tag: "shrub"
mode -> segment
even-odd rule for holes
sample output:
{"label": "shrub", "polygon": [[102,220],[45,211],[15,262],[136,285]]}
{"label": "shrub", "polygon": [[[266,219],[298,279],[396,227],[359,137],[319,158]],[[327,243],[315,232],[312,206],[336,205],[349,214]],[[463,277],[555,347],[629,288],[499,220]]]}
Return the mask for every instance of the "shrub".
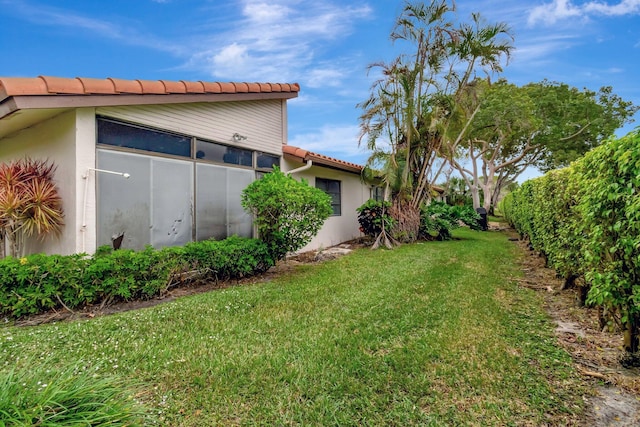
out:
{"label": "shrub", "polygon": [[53,178],[56,167],[47,161],[42,161],[26,158],[8,163],[0,163],[0,243],[0,252],[4,257],[4,238],[9,242],[9,254],[15,257],[23,255],[24,249],[24,239],[35,234],[41,238],[51,233],[58,234],[63,224],[63,215],[62,202]]}
{"label": "shrub", "polygon": [[639,350],[638,330],[640,323],[640,239],[640,153],[640,131],[635,131],[620,139],[611,140],[587,153],[582,159],[573,163],[568,169],[549,173],[543,177],[524,183],[520,189],[508,196],[504,203],[505,213],[510,223],[523,235],[529,238],[533,248],[547,256],[549,264],[569,281],[582,274],[590,288],[586,297],[587,303],[602,307],[609,313],[618,313],[625,332],[625,348],[632,353]]}
{"label": "shrub", "polygon": [[433,202],[430,204],[422,207],[421,212],[421,218],[420,231],[421,237],[430,240],[434,239],[441,240],[447,240],[451,239],[451,231],[459,227],[461,223],[466,225],[475,230],[480,230],[480,217],[471,206],[452,206],[442,202]]}
{"label": "shrub", "polygon": [[373,199],[370,199],[357,209],[358,215],[358,221],[360,225],[360,231],[370,237],[376,237],[382,232],[383,228],[388,232],[392,230],[394,223],[394,219],[388,214],[391,203],[387,201],[377,201]]}
{"label": "shrub", "polygon": [[275,259],[282,259],[287,253],[296,251],[308,243],[317,233],[325,221],[332,214],[331,197],[321,190],[310,186],[305,180],[299,181],[283,173],[275,166],[273,171],[265,175],[260,180],[256,180],[243,190],[241,198],[242,206],[254,216],[254,221],[257,226],[260,238],[266,243]]}
{"label": "shrub", "polygon": [[581,166],[583,194],[578,205],[578,209],[584,222],[584,228],[589,231],[583,235],[584,245],[585,277],[591,285],[587,301],[603,306],[610,310],[619,310],[625,332],[625,346],[629,352],[639,351],[638,330],[640,323],[640,151],[640,129],[620,139],[610,141],[587,154]]}
{"label": "shrub", "polygon": [[221,241],[210,240],[199,242],[190,243],[184,246],[184,259],[190,265],[192,269],[203,270],[203,277],[214,280],[236,279],[264,272],[275,264],[268,247],[259,240],[233,236]]}
{"label": "shrub", "polygon": [[185,284],[195,280],[224,280],[244,277],[263,272],[272,266],[275,261],[265,243],[259,240],[234,236],[221,241],[207,241],[190,243],[184,247],[170,247],[159,250],[148,247],[142,251],[124,250],[113,250],[106,246],[99,249],[93,257],[87,257],[81,254],[65,256],[37,254],[22,258],[8,257],[0,261],[0,314],[14,318],[41,313],[53,309],[73,309],[94,304],[107,305],[114,302],[149,299],[163,294],[171,283]]}

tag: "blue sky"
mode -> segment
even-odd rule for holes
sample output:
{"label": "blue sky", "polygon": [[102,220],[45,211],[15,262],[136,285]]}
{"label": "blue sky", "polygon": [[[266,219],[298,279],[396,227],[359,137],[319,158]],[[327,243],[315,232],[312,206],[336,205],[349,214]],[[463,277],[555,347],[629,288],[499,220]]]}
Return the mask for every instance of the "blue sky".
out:
{"label": "blue sky", "polygon": [[[227,81],[298,82],[301,86],[300,97],[289,102],[289,144],[361,164],[368,156],[358,145],[358,103],[367,97],[373,77],[367,75],[367,64],[393,59],[399,52],[388,39],[394,20],[402,8],[404,1],[386,0],[118,0],[101,1],[68,0],[0,0],[0,76],[32,77],[43,75],[69,77]],[[458,14],[465,18],[472,12],[479,12],[490,22],[506,21],[515,35],[515,53],[501,76],[519,85],[547,79],[594,90],[610,84],[619,95],[640,105],[640,0],[579,1],[575,0],[458,0]],[[618,133],[623,134],[639,125],[633,122]]]}

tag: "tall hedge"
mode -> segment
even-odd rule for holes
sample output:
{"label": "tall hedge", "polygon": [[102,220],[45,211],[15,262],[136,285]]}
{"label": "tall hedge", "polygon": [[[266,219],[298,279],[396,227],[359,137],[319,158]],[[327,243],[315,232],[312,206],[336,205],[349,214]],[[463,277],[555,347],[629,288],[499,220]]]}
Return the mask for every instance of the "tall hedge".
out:
{"label": "tall hedge", "polygon": [[618,139],[613,139],[589,152],[581,159],[565,169],[550,172],[543,176],[526,182],[516,191],[506,197],[502,206],[508,221],[524,236],[528,238],[533,248],[546,256],[549,264],[568,280],[582,275],[589,286],[587,303],[600,306],[612,313],[618,313],[625,332],[625,348],[632,353],[638,350],[638,328],[640,324],[640,129]]}

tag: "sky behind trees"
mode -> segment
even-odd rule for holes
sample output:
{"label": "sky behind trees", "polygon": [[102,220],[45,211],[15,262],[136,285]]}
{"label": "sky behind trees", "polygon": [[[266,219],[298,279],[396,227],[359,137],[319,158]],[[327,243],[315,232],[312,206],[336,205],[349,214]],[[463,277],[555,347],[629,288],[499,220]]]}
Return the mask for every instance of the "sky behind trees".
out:
{"label": "sky behind trees", "polygon": [[[0,75],[30,77],[41,75],[68,77],[226,81],[295,82],[301,85],[300,97],[289,102],[289,144],[361,164],[368,155],[358,145],[358,102],[365,100],[376,75],[367,73],[367,64],[394,59],[404,47],[390,43],[389,34],[405,2],[388,0],[111,0],[107,2],[91,2],[83,0],[0,0]],[[501,76],[518,85],[547,79],[597,91],[601,86],[612,85],[615,93],[640,105],[640,0],[579,1],[575,0],[458,0],[457,4],[459,17],[466,20],[471,12],[480,12],[488,22],[505,21],[513,30],[515,51]],[[640,124],[634,122],[617,133],[624,134]]]}

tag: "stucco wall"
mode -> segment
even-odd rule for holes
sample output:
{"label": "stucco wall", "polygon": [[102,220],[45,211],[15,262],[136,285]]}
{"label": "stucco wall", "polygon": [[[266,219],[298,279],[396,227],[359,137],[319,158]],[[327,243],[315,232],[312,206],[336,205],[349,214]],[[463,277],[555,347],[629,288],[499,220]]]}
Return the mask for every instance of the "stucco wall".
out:
{"label": "stucco wall", "polygon": [[[70,254],[78,251],[78,230],[79,201],[78,196],[82,194],[78,189],[78,178],[75,144],[77,134],[81,134],[85,137],[92,131],[86,127],[86,120],[82,120],[81,126],[76,126],[76,116],[87,116],[92,118],[88,122],[93,123],[92,109],[88,110],[71,110],[0,140],[0,161],[9,161],[27,156],[37,160],[51,160],[57,167],[54,178],[62,198],[65,215],[65,225],[59,238],[51,236],[42,241],[32,239],[26,246],[28,253],[42,252],[51,253]],[[91,141],[91,149],[85,149],[84,157],[86,162],[90,162],[88,153],[95,151]],[[96,138],[92,135],[92,141]]]}
{"label": "stucco wall", "polygon": [[[362,182],[359,175],[340,171],[318,166],[313,166],[309,169],[292,175],[297,179],[304,178],[314,187],[316,177],[337,180],[341,181],[341,215],[329,217],[318,234],[300,252],[330,247],[361,236],[358,222],[356,209],[370,198],[370,187]],[[287,161],[283,161],[283,170],[290,171],[303,165],[301,164]]]}

